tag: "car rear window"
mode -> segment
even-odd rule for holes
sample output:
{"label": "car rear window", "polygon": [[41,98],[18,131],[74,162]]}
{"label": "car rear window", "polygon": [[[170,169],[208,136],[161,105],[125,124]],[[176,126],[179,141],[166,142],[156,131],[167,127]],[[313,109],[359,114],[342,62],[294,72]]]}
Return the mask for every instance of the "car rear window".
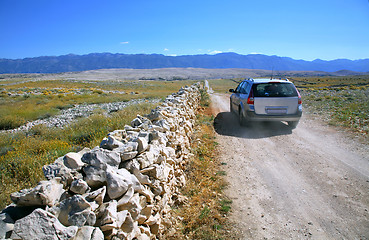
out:
{"label": "car rear window", "polygon": [[293,84],[289,83],[271,82],[269,83],[264,83],[254,84],[253,87],[253,91],[254,97],[294,97],[298,96],[296,89]]}

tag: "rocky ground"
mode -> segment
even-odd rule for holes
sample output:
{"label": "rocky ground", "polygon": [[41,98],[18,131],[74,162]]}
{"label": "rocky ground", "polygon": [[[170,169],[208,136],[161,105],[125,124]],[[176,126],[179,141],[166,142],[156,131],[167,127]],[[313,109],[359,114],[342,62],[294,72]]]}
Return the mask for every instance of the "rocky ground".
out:
{"label": "rocky ground", "polygon": [[229,112],[229,101],[227,95],[220,95],[212,94],[213,112],[216,116],[214,125],[217,133],[217,141],[219,145],[221,161],[226,165],[225,169],[229,185],[226,192],[233,202],[232,207],[231,219],[234,223],[235,229],[240,239],[369,239],[369,145],[361,143],[344,133],[322,123],[317,118],[305,113],[296,129],[292,131],[285,123],[265,124],[255,124],[248,128],[240,127],[236,117]]}
{"label": "rocky ground", "polygon": [[[70,72],[54,74],[0,74],[0,80],[6,80],[18,78],[28,78],[33,81],[38,80],[56,80],[99,81],[110,81],[133,80],[185,80],[189,79],[194,80],[210,79],[233,78],[246,78],[250,77],[254,78],[259,77],[270,77],[272,74],[272,70],[248,69],[235,68],[231,69],[215,69],[193,68],[171,68],[149,69],[125,69],[104,69],[76,72]],[[345,73],[335,72],[337,73],[332,73],[317,71],[273,71],[274,77],[283,77],[287,76],[291,77],[304,76],[325,76],[329,75],[334,76],[346,75]]]}
{"label": "rocky ground", "polygon": [[143,99],[136,99],[128,101],[108,103],[96,104],[89,104],[77,105],[73,107],[68,109],[62,110],[60,114],[55,116],[30,122],[16,129],[8,130],[9,131],[14,132],[22,130],[28,130],[37,125],[43,124],[49,127],[56,127],[61,128],[69,124],[73,121],[78,118],[87,117],[94,113],[94,112],[99,111],[104,114],[109,114],[123,109],[128,106],[145,102],[156,103],[160,101],[159,99],[149,99],[151,100]]}

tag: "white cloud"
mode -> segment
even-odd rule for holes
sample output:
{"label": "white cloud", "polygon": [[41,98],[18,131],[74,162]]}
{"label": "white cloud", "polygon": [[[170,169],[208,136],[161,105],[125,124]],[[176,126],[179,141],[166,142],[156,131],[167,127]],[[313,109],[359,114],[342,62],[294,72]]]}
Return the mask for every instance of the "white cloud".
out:
{"label": "white cloud", "polygon": [[164,51],[169,51],[169,49],[165,48],[164,47]]}
{"label": "white cloud", "polygon": [[214,51],[209,50],[209,54],[217,54],[222,53],[222,51],[216,50],[212,50]]}
{"label": "white cloud", "polygon": [[127,41],[123,42],[120,42],[120,44],[129,44],[129,42]]}

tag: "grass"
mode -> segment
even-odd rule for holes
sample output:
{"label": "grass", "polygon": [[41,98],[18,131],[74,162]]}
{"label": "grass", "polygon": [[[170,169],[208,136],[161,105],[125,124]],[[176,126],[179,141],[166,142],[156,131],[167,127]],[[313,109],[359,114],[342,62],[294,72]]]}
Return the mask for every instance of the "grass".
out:
{"label": "grass", "polygon": [[210,113],[209,108],[209,97],[206,92],[202,92],[201,108],[198,113],[194,136],[193,137],[192,150],[195,156],[187,165],[186,173],[187,177],[187,182],[185,187],[182,191],[184,195],[188,197],[188,203],[184,206],[176,209],[175,214],[182,217],[183,219],[176,228],[178,229],[175,234],[168,236],[163,236],[167,239],[231,239],[228,235],[227,217],[226,215],[230,210],[232,202],[222,193],[226,185],[224,178],[225,171],[221,171],[222,164],[216,159],[217,153],[216,149],[215,134],[212,125],[214,118]]}
{"label": "grass", "polygon": [[56,115],[62,110],[72,107],[78,104],[107,103],[109,102],[128,101],[132,99],[144,98],[148,99],[155,98],[163,98],[177,90],[184,85],[191,85],[194,81],[119,81],[110,82],[104,81],[95,82],[77,81],[46,80],[42,81],[26,81],[24,82],[15,80],[11,85],[9,82],[0,81],[0,130],[3,130],[16,128],[24,124],[28,121],[32,121]]}
{"label": "grass", "polygon": [[78,151],[86,147],[92,148],[99,145],[108,132],[118,129],[121,129],[139,114],[143,115],[149,113],[151,109],[156,108],[155,104],[144,103],[130,106],[113,114],[109,117],[99,114],[95,114],[87,118],[83,118],[63,129],[51,128],[40,125],[34,127],[27,132],[18,132],[14,134],[6,133],[1,133],[0,138],[0,209],[4,208],[10,201],[9,197],[10,193],[35,186],[43,178],[42,166],[54,162],[56,158],[64,155],[69,152]]}
{"label": "grass", "polygon": [[309,112],[320,117],[331,125],[342,127],[362,136],[367,139],[369,132],[369,76],[347,76],[343,77],[321,77],[297,78],[292,80],[299,89],[303,99],[303,104],[308,111]]}
{"label": "grass", "polygon": [[237,78],[233,79],[219,79],[209,80],[209,84],[210,86],[215,92],[220,93],[229,93],[229,89],[235,89],[240,81],[244,80],[243,79]]}

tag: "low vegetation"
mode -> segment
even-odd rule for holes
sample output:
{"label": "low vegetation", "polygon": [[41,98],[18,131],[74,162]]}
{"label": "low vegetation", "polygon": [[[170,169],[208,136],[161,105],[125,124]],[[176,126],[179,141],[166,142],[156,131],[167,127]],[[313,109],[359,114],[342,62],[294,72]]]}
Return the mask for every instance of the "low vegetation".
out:
{"label": "low vegetation", "polygon": [[85,147],[92,148],[99,145],[102,139],[110,132],[117,129],[121,129],[139,114],[143,115],[148,113],[157,105],[146,103],[130,106],[109,116],[99,114],[95,114],[87,118],[80,119],[67,127],[63,129],[57,128],[49,128],[42,125],[38,125],[26,132],[8,133],[0,133],[0,140],[0,209],[4,208],[10,201],[9,197],[10,193],[35,186],[43,178],[42,166],[54,162],[56,158],[64,155],[69,152],[78,151]]}
{"label": "low vegetation", "polygon": [[305,108],[312,114],[318,115],[330,124],[335,126],[339,126],[347,129],[365,137],[368,137],[369,131],[369,76],[347,76],[343,77],[321,77],[297,78],[292,80],[300,90]]}
{"label": "low vegetation", "polygon": [[215,134],[213,128],[213,122],[214,118],[211,114],[209,108],[209,95],[204,91],[202,91],[201,108],[197,116],[196,129],[193,139],[193,147],[194,159],[188,164],[186,172],[188,179],[183,193],[189,198],[187,205],[174,210],[183,219],[177,227],[177,231],[174,235],[166,236],[166,239],[228,239],[227,213],[230,211],[232,202],[222,193],[226,185],[224,179],[225,172],[220,171],[222,165],[215,156],[217,152],[216,148],[218,144],[215,140]]}
{"label": "low vegetation", "polygon": [[28,121],[45,118],[58,114],[61,110],[66,109],[78,104],[106,103],[110,102],[127,101],[140,98],[140,99],[163,98],[185,85],[190,85],[195,81],[114,81],[110,82],[104,81],[70,81],[54,80],[22,81],[13,78],[12,82],[0,80],[0,130],[13,129],[18,127],[24,124]]}

